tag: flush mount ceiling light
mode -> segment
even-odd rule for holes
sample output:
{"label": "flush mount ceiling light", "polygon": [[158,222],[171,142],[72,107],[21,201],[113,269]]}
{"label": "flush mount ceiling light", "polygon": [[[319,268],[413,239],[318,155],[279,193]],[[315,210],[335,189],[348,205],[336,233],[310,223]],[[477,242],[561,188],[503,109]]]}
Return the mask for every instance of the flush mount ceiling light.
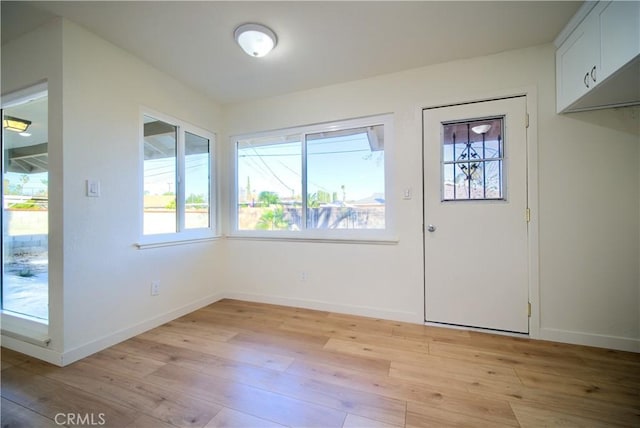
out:
{"label": "flush mount ceiling light", "polygon": [[241,25],[235,29],[234,34],[235,39],[239,46],[249,55],[253,57],[262,57],[266,55],[276,46],[277,40],[275,33],[264,25],[252,23],[247,23]]}
{"label": "flush mount ceiling light", "polygon": [[477,134],[485,134],[491,129],[491,125],[489,124],[482,124],[484,125],[480,125],[472,127],[472,131]]}
{"label": "flush mount ceiling light", "polygon": [[32,122],[28,120],[17,118],[10,116],[3,116],[3,126],[5,129],[21,133],[26,131],[29,126],[30,126]]}

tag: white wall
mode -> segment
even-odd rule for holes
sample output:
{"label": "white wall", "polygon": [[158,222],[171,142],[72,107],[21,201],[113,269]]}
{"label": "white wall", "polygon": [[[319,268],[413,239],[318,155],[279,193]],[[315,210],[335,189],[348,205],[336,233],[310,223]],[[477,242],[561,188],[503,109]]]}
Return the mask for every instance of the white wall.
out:
{"label": "white wall", "polygon": [[[220,129],[220,109],[214,102],[71,22],[65,21],[63,29],[64,101],[64,223],[65,351],[73,358],[94,347],[98,349],[117,338],[135,334],[186,308],[193,309],[218,298],[222,253],[220,241],[141,250],[133,246],[140,238],[141,167],[139,133],[139,107],[144,106],[215,132]],[[85,197],[85,180],[89,178],[101,180],[101,198]],[[161,291],[158,297],[150,297],[150,282],[156,279],[161,280]]]}
{"label": "white wall", "polygon": [[62,122],[62,71],[62,28],[61,21],[55,20],[21,37],[2,46],[2,82],[1,93],[5,94],[29,87],[44,81],[48,81],[48,127],[49,139],[48,144],[49,185],[51,190],[49,196],[49,307],[51,308],[49,316],[49,335],[51,342],[47,349],[19,342],[3,337],[3,347],[12,342],[18,350],[52,361],[58,361],[64,349],[63,310],[63,230],[63,191],[56,192],[52,189],[63,189],[62,158],[63,135]]}
{"label": "white wall", "polygon": [[[640,350],[639,292],[639,193],[637,164],[639,151],[638,109],[631,108],[564,115],[555,114],[554,48],[549,45],[433,66],[271,98],[225,106],[225,123],[229,135],[390,112],[395,114],[394,159],[389,173],[394,181],[392,194],[386,196],[397,204],[398,245],[389,246],[228,240],[230,266],[227,287],[230,295],[255,300],[288,303],[419,322],[423,320],[422,206],[421,123],[420,108],[493,97],[528,90],[531,99],[537,99],[537,126],[531,136],[537,133],[539,174],[539,212],[534,213],[539,231],[539,295],[531,296],[534,308],[532,332],[536,337],[602,346]],[[402,189],[407,187],[416,189],[414,200],[402,200]],[[227,165],[232,163],[232,145],[226,141]],[[308,272],[308,281],[298,281],[300,269]]]}
{"label": "white wall", "polygon": [[[571,114],[548,121],[548,126],[541,130],[540,158],[541,250],[541,324],[549,338],[562,340],[568,331],[587,343],[615,346],[620,341],[639,352],[638,256],[639,252],[638,165],[640,109],[623,109]],[[625,339],[635,339],[634,345]]]}
{"label": "white wall", "polygon": [[[56,364],[66,364],[147,329],[220,298],[222,270],[224,266],[223,240],[141,250],[133,246],[140,238],[141,164],[139,134],[140,107],[144,106],[215,132],[221,127],[219,106],[211,100],[69,21],[57,21],[2,47],[3,90],[32,84],[43,78],[50,78],[50,162],[51,236],[50,259],[51,285],[50,348],[54,355],[40,356]],[[101,180],[101,198],[85,197],[85,179]],[[161,279],[161,291],[158,297],[150,297],[150,283],[156,279]],[[21,350],[38,354],[37,349]],[[29,55],[19,54],[20,48]]]}

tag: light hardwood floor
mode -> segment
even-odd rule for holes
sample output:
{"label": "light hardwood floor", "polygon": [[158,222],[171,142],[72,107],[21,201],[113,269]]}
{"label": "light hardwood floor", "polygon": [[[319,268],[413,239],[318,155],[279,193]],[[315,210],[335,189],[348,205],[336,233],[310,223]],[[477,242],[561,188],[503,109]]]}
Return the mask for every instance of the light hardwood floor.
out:
{"label": "light hardwood floor", "polygon": [[82,422],[117,427],[282,427],[333,427],[514,426],[530,427],[553,426],[640,426],[640,354],[523,339],[380,320],[324,312],[229,300],[223,300],[61,369],[3,348],[2,352],[2,426],[53,427],[58,422],[69,422],[68,415],[80,415]]}

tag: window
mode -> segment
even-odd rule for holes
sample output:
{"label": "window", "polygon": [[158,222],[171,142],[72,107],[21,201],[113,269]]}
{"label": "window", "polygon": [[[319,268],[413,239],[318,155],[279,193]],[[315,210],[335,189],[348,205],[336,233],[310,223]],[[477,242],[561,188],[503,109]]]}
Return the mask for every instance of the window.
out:
{"label": "window", "polygon": [[503,131],[503,118],[485,119],[443,124],[442,194],[444,201],[465,200],[502,200],[504,192],[503,174],[504,144],[502,139]]}
{"label": "window", "polygon": [[214,219],[211,201],[213,201],[212,169],[213,135],[183,122],[154,113],[143,113],[142,119],[143,125],[143,235],[169,235],[188,238],[209,237],[214,229]]}
{"label": "window", "polygon": [[240,235],[278,235],[306,238],[349,238],[370,237],[388,232],[385,169],[385,146],[391,133],[391,115],[387,115],[236,137],[236,189],[235,232]]}

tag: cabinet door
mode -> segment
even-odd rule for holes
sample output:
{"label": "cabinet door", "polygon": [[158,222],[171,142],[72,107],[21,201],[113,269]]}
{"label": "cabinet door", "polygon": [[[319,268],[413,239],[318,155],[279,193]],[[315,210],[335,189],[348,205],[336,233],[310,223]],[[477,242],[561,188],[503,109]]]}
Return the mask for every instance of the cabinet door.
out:
{"label": "cabinet door", "polygon": [[600,36],[598,15],[591,14],[578,26],[556,52],[557,86],[557,111],[563,110],[595,86],[591,74],[595,66],[594,76],[600,67]]}
{"label": "cabinet door", "polygon": [[636,1],[612,1],[599,13],[601,41],[601,76],[598,76],[598,80],[604,79],[619,69],[630,61],[640,53],[640,2]]}

